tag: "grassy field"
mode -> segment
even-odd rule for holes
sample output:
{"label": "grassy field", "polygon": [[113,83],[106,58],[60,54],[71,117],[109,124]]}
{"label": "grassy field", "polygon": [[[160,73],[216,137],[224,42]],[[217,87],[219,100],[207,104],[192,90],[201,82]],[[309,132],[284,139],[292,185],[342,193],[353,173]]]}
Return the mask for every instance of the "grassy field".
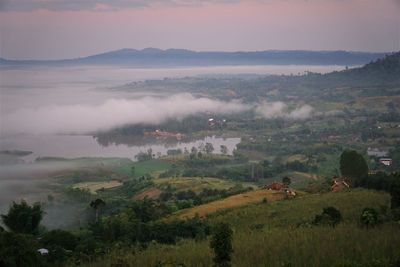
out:
{"label": "grassy field", "polygon": [[134,199],[138,200],[142,200],[146,198],[152,199],[156,199],[160,196],[163,191],[157,188],[151,187],[146,189],[134,196]]}
{"label": "grassy field", "polygon": [[71,187],[76,188],[83,189],[87,189],[93,194],[97,194],[97,190],[102,189],[109,189],[121,186],[123,184],[119,181],[113,180],[112,181],[108,181],[92,182],[84,182],[75,184]]}
{"label": "grassy field", "polygon": [[197,215],[201,217],[223,210],[235,208],[247,205],[261,202],[266,198],[268,202],[271,201],[283,199],[284,195],[282,192],[263,189],[258,189],[260,190],[256,190],[244,193],[231,196],[224,199],[197,206],[187,209],[182,210],[175,214],[173,218],[177,217],[183,219],[191,218]]}
{"label": "grassy field", "polygon": [[138,193],[134,198],[137,199],[143,199],[146,197],[154,199],[158,198],[160,194],[168,188],[171,191],[176,192],[192,190],[196,193],[200,193],[204,189],[210,189],[227,190],[238,185],[245,187],[250,187],[257,188],[254,184],[248,183],[235,182],[230,180],[225,180],[216,178],[204,177],[172,177],[170,178],[158,178],[153,180],[155,186],[146,189]]}
{"label": "grassy field", "polygon": [[[232,261],[232,266],[242,267],[265,266],[277,267],[286,266],[377,266],[390,266],[392,262],[400,257],[400,225],[391,223],[385,223],[375,228],[361,228],[358,224],[360,213],[366,207],[372,207],[380,210],[389,204],[390,198],[388,194],[365,190],[355,190],[348,192],[307,195],[291,200],[285,200],[246,206],[215,213],[207,218],[212,223],[222,221],[229,222],[234,230],[233,241],[234,251]],[[190,240],[182,240],[174,246],[153,243],[145,250],[116,250],[99,262],[89,266],[112,266],[118,262],[127,264],[126,266],[155,266],[159,263],[168,264],[176,264],[181,263],[187,266],[212,266],[212,252],[209,247],[209,240],[194,241]],[[327,206],[334,206],[340,210],[344,221],[335,228],[327,226],[313,226],[304,223],[309,222]]]}
{"label": "grassy field", "polygon": [[122,166],[116,170],[118,174],[119,173],[125,175],[131,175],[132,165],[134,168],[134,174],[137,178],[138,177],[148,174],[152,174],[158,172],[169,169],[172,165],[168,162],[163,160],[156,159],[145,161],[140,162],[136,162]]}

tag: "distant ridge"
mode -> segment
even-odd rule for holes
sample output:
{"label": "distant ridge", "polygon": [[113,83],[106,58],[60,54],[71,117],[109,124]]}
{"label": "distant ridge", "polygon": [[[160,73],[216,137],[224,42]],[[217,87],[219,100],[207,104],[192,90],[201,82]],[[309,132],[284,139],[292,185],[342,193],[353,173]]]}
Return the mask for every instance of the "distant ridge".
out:
{"label": "distant ridge", "polygon": [[199,52],[183,49],[170,49],[164,50],[156,48],[146,48],[141,50],[126,48],[118,50],[107,52],[86,57],[73,59],[55,60],[14,60],[0,59],[0,65],[26,65],[41,64],[45,65],[60,64],[89,64],[100,65],[104,64],[117,65],[125,65],[141,67],[162,66],[205,66],[228,65],[328,65],[346,65],[350,66],[357,65],[363,65],[379,58],[381,58],[390,53],[348,52],[350,51],[317,51],[295,50],[274,50],[243,52]]}
{"label": "distant ridge", "polygon": [[347,84],[363,84],[367,83],[388,84],[400,84],[400,52],[397,52],[376,60],[365,65],[359,68],[355,68],[337,72],[328,73],[323,76],[325,80],[331,79],[330,80],[334,79],[338,80],[343,79],[347,80]]}

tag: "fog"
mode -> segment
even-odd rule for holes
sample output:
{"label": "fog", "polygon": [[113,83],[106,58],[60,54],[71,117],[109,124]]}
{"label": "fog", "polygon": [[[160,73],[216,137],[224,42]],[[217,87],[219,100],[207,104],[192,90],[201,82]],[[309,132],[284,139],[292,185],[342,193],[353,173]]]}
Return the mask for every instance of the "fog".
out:
{"label": "fog", "polygon": [[[56,67],[52,68],[36,67],[0,68],[0,134],[33,133],[43,134],[68,133],[74,133],[78,134],[106,130],[127,124],[144,123],[159,123],[171,118],[181,118],[201,112],[208,112],[220,114],[240,112],[251,108],[239,102],[224,102],[206,98],[196,98],[188,94],[169,95],[167,91],[162,95],[151,92],[109,90],[133,81],[143,81],[147,79],[162,79],[168,77],[173,78],[198,75],[237,74],[251,73],[256,74],[280,74],[301,73],[307,70],[325,72],[338,69],[338,66],[239,66],[155,69],[144,69],[122,68],[108,66],[100,67],[89,67]],[[296,119],[303,119],[309,117],[312,112],[312,108],[308,106],[300,107],[289,111],[285,103],[263,103],[256,108],[257,113],[267,118],[274,118],[278,117]]]}
{"label": "fog", "polygon": [[78,166],[72,162],[59,162],[53,161],[45,163],[44,162],[28,164],[0,165],[0,213],[5,212],[12,201],[19,201],[20,199],[24,199],[30,202],[43,201],[46,199],[47,194],[51,193],[49,186],[55,182],[51,177],[55,174],[70,169],[74,169]]}
{"label": "fog", "polygon": [[132,100],[126,99],[112,99],[106,100],[102,105],[66,105],[62,106],[52,105],[42,107],[35,109],[22,109],[4,116],[4,123],[7,127],[4,130],[6,134],[24,133],[43,134],[84,134],[99,131],[105,131],[117,127],[129,124],[137,124],[141,123],[152,124],[158,124],[170,119],[181,119],[188,116],[203,112],[209,112],[215,114],[225,114],[246,111],[249,107],[237,101],[224,102],[207,98],[196,98],[189,94],[178,94],[167,97],[145,97]]}
{"label": "fog", "polygon": [[288,119],[295,120],[301,120],[306,119],[312,116],[314,109],[309,105],[305,105],[297,106],[291,109],[286,103],[279,101],[275,102],[264,102],[256,106],[255,110],[257,114],[267,119],[278,118]]}

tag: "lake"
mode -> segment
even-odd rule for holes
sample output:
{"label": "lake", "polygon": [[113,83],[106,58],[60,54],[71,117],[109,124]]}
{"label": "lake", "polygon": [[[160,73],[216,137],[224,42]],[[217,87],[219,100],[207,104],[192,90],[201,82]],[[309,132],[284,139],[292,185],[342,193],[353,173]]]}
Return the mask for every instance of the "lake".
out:
{"label": "lake", "polygon": [[150,147],[155,155],[159,154],[164,155],[171,149],[181,149],[183,152],[186,147],[189,151],[193,147],[197,148],[208,143],[213,144],[215,153],[220,153],[220,145],[225,145],[228,149],[230,155],[240,141],[240,138],[225,138],[212,136],[193,141],[185,142],[158,142],[154,144],[143,145],[121,144],[111,143],[103,145],[96,141],[94,137],[86,135],[17,135],[4,137],[0,138],[0,144],[1,150],[15,150],[32,151],[32,154],[22,157],[27,162],[32,162],[38,157],[61,157],[66,158],[89,157],[126,157],[134,160],[136,155],[141,152],[146,152]]}

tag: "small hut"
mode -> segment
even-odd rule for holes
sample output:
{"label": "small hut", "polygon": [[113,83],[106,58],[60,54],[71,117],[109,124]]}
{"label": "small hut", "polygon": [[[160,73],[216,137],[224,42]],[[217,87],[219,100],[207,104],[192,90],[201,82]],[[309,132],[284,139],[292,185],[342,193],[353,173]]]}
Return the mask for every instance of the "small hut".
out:
{"label": "small hut", "polygon": [[350,185],[346,182],[346,178],[344,177],[335,177],[337,176],[333,177],[331,189],[332,192],[337,192],[347,188],[350,188]]}
{"label": "small hut", "polygon": [[274,182],[264,187],[269,190],[275,190],[279,191],[281,190],[286,186],[282,183],[278,182],[274,181]]}

